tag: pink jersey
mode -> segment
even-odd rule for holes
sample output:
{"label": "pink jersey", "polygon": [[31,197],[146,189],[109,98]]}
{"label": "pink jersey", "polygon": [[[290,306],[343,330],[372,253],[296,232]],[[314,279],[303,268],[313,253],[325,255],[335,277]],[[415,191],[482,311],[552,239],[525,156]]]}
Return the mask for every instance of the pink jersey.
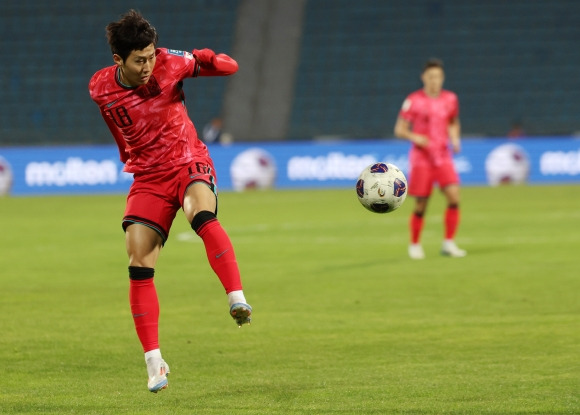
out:
{"label": "pink jersey", "polygon": [[161,171],[190,163],[197,157],[208,155],[207,147],[198,139],[196,130],[184,104],[184,94],[182,90],[182,82],[185,78],[199,75],[200,68],[192,53],[161,48],[156,50],[156,63],[151,77],[147,84],[136,87],[128,87],[120,84],[117,65],[104,68],[95,73],[89,83],[90,96],[97,104],[119,148],[121,161],[125,163],[125,171],[133,173]]}
{"label": "pink jersey", "polygon": [[399,116],[412,124],[412,131],[418,134],[425,135],[429,140],[429,146],[426,148],[421,148],[413,144],[410,153],[410,163],[413,164],[419,163],[423,164],[440,165],[443,160],[448,159],[452,157],[449,147],[449,134],[448,129],[451,121],[459,116],[459,106],[458,99],[455,93],[446,90],[442,90],[438,97],[430,97],[421,89],[410,94],[404,102],[400,111]]}

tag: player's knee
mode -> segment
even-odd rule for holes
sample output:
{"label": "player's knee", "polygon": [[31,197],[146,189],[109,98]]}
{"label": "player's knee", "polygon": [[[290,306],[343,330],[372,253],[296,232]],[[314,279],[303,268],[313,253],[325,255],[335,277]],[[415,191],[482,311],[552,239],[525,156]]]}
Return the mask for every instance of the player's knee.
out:
{"label": "player's knee", "polygon": [[154,277],[154,268],[144,267],[133,266],[129,266],[129,278],[132,280],[144,280],[149,279]]}
{"label": "player's knee", "polygon": [[204,226],[213,221],[217,220],[215,213],[208,211],[203,210],[197,213],[193,218],[191,224],[192,229],[198,234]]}

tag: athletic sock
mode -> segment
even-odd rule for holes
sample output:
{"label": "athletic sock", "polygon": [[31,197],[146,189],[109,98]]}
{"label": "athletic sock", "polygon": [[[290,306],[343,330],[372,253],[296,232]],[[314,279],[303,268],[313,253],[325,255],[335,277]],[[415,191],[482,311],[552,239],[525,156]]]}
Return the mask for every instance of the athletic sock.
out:
{"label": "athletic sock", "polygon": [[230,307],[234,304],[238,303],[242,303],[247,304],[247,302],[244,295],[242,290],[235,290],[237,291],[232,291],[227,294],[228,298],[229,305]]}
{"label": "athletic sock", "polygon": [[[144,351],[147,352],[155,349],[159,349],[158,330],[159,308],[159,304],[153,277],[143,279],[130,279],[129,300],[136,331]],[[139,267],[129,267],[133,269]]]}
{"label": "athletic sock", "polygon": [[233,246],[229,237],[215,216],[214,219],[205,222],[200,227],[196,229],[197,234],[201,237],[204,243],[208,259],[211,266],[225,289],[226,293],[242,290],[241,278]]}
{"label": "athletic sock", "polygon": [[162,357],[160,350],[161,349],[154,349],[144,353],[145,360],[146,362],[150,359],[161,359]]}
{"label": "athletic sock", "polygon": [[460,218],[459,206],[455,205],[451,205],[446,208],[444,223],[445,223],[445,240],[453,240],[456,233]]}
{"label": "athletic sock", "polygon": [[421,233],[424,223],[424,219],[423,215],[419,215],[415,213],[412,213],[409,224],[411,236],[411,244],[418,244],[420,239]]}

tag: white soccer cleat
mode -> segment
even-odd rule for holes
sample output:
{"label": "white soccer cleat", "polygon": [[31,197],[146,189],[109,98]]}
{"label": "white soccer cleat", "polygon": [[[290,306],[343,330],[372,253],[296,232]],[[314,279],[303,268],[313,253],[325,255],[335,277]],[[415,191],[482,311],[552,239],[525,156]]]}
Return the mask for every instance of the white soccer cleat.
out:
{"label": "white soccer cleat", "polygon": [[423,249],[421,245],[417,243],[418,244],[410,244],[408,248],[408,254],[410,258],[416,260],[423,259],[425,258],[425,254]]}
{"label": "white soccer cleat", "polygon": [[231,306],[230,311],[230,315],[235,321],[237,325],[241,328],[243,324],[250,324],[251,322],[252,307],[245,303],[236,303]]}
{"label": "white soccer cleat", "polygon": [[464,257],[468,254],[465,250],[458,248],[454,241],[452,240],[445,240],[443,243],[441,250],[441,255],[457,258],[462,257]]}
{"label": "white soccer cleat", "polygon": [[148,386],[149,391],[156,393],[160,390],[164,389],[168,387],[168,381],[167,376],[170,372],[169,366],[167,364],[163,359],[153,357],[147,360]]}

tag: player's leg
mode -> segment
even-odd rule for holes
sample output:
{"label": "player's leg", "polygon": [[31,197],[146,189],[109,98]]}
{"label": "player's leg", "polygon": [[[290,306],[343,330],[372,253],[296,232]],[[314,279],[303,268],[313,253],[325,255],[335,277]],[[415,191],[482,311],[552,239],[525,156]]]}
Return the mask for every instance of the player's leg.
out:
{"label": "player's leg", "polygon": [[460,209],[459,211],[460,196],[459,185],[455,184],[451,184],[442,189],[442,190],[447,202],[447,206],[445,212],[444,221],[445,239],[450,240],[454,239],[460,220]]}
{"label": "player's leg", "polygon": [[165,196],[159,196],[166,192],[165,186],[172,181],[167,177],[162,177],[158,179],[154,176],[149,176],[146,181],[136,179],[133,184],[127,200],[123,225],[125,232],[126,247],[129,260],[129,301],[136,331],[144,352],[148,375],[148,390],[155,392],[168,386],[167,376],[169,369],[160,352],[158,331],[159,323],[159,303],[154,280],[155,266],[162,247],[166,240],[173,220],[179,207],[178,200],[173,203],[169,202]]}
{"label": "player's leg", "polygon": [[243,292],[240,273],[232,243],[228,235],[221,225],[216,216],[217,206],[217,197],[213,190],[213,186],[200,181],[190,184],[186,191],[183,202],[183,210],[194,231],[200,236],[204,243],[208,260],[212,268],[218,277],[224,288],[228,297],[231,315],[239,326],[250,322],[252,309],[247,303]]}
{"label": "player's leg", "polygon": [[132,224],[126,228],[126,247],[129,258],[129,276],[130,280],[129,295],[130,306],[137,334],[145,353],[155,349],[159,349],[158,330],[159,304],[154,281],[154,269],[163,241],[159,234],[152,229],[141,224]]}
{"label": "player's leg", "polygon": [[421,244],[421,235],[424,225],[424,217],[426,213],[429,199],[432,190],[433,182],[431,177],[430,168],[423,166],[416,166],[411,169],[409,177],[409,194],[415,197],[415,204],[409,220],[410,242],[408,249],[408,254],[411,259],[421,259],[425,258],[425,254]]}
{"label": "player's leg", "polygon": [[421,235],[424,225],[424,217],[427,207],[429,197],[415,197],[415,205],[409,221],[410,237],[410,243],[408,249],[408,254],[411,259],[423,259],[426,257],[420,241]]}
{"label": "player's leg", "polygon": [[129,297],[130,305],[136,331],[144,351],[148,374],[148,389],[154,393],[168,386],[167,375],[169,371],[169,367],[163,359],[160,352],[158,332],[159,310],[159,303],[154,281],[154,268],[162,246],[163,240],[159,233],[145,225],[139,224],[132,224],[126,228],[126,246],[129,259],[129,276],[130,280]]}
{"label": "player's leg", "polygon": [[460,221],[460,187],[458,183],[452,183],[442,187],[442,191],[447,201],[447,205],[444,216],[444,240],[442,245],[441,254],[446,256],[455,257],[463,257],[466,255],[466,251],[458,247],[455,242],[455,237]]}
{"label": "player's leg", "polygon": [[411,232],[411,243],[420,243],[420,239],[422,230],[424,225],[424,218],[427,208],[429,197],[415,197],[415,203],[411,218],[410,228]]}

